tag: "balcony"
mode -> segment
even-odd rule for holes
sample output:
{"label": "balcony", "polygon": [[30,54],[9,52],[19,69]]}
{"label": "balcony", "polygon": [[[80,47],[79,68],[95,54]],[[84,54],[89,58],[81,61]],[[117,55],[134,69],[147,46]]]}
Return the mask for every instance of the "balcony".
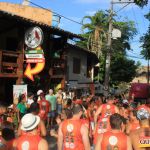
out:
{"label": "balcony", "polygon": [[24,64],[20,62],[22,61],[23,63],[23,55],[19,52],[10,51],[4,50],[0,50],[0,77],[18,77],[20,72],[22,72],[23,65]]}

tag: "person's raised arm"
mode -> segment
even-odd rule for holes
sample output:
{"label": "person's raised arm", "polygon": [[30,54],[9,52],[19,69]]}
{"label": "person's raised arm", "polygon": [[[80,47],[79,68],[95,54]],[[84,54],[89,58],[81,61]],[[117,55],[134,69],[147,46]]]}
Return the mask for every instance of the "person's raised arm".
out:
{"label": "person's raised arm", "polygon": [[100,106],[95,113],[94,118],[94,123],[96,127],[98,117],[102,110],[102,106]]}

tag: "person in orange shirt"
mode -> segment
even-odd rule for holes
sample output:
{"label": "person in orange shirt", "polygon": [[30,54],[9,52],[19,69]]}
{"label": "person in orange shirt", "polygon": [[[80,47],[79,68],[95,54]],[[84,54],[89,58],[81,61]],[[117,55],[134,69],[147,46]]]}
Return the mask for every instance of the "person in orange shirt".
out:
{"label": "person in orange shirt", "polygon": [[137,118],[137,112],[138,111],[134,110],[132,111],[131,111],[129,115],[130,119],[129,121],[126,129],[126,133],[128,134],[133,131],[139,128],[140,128],[139,120]]}
{"label": "person in orange shirt", "polygon": [[[40,120],[40,123],[38,125],[38,134],[43,137],[47,136],[46,135],[46,128],[43,120]],[[39,105],[37,102],[33,102],[30,107],[29,110],[29,112],[33,114],[34,115],[38,115],[39,113],[39,108],[40,110]],[[21,129],[21,123],[20,123],[17,133],[18,136],[22,136],[20,135],[27,133],[23,131]]]}
{"label": "person in orange shirt", "polygon": [[132,147],[130,138],[121,131],[121,127],[122,123],[121,115],[120,115],[116,113],[110,116],[110,120],[111,130],[106,132],[105,133],[100,135],[98,138],[96,145],[95,150],[110,150],[108,149],[113,150],[111,149],[116,150],[132,150]]}
{"label": "person in orange shirt", "polygon": [[[118,107],[113,104],[113,102],[114,102],[112,97],[110,97],[107,99],[107,103],[106,104],[102,104],[97,110],[94,116],[94,125],[95,123],[94,132],[94,143],[95,145],[98,135],[103,133],[109,130],[110,128],[109,119],[110,115],[114,114],[115,113],[119,113],[119,111]],[[99,115],[100,115],[101,113],[101,115],[98,121],[97,120]]]}
{"label": "person in orange shirt", "polygon": [[59,127],[58,136],[58,150],[77,150],[90,150],[90,145],[88,133],[88,129],[86,125],[84,125],[80,119],[83,113],[83,109],[81,105],[77,104],[73,106],[73,117],[62,122]]}
{"label": "person in orange shirt", "polygon": [[45,97],[44,93],[40,93],[40,100],[38,102],[40,109],[39,114],[38,114],[43,121],[46,122],[48,117],[48,113],[50,112],[50,108],[51,108],[50,104],[45,98]]}
{"label": "person in orange shirt", "polygon": [[[150,143],[149,145],[150,137],[150,112],[149,114],[148,110],[144,109],[141,109],[137,111],[137,117],[139,120],[140,124],[140,128],[130,133],[130,134],[132,145],[134,149],[135,150],[149,150],[150,148]],[[147,142],[147,146],[146,144]]]}
{"label": "person in orange shirt", "polygon": [[24,115],[22,119],[21,120],[21,130],[22,130],[26,132],[26,134],[22,135],[14,141],[13,145],[14,149],[21,150],[48,150],[48,145],[47,141],[39,136],[37,132],[37,127],[40,122],[40,118],[41,117],[37,116],[34,115],[30,113],[25,115]]}

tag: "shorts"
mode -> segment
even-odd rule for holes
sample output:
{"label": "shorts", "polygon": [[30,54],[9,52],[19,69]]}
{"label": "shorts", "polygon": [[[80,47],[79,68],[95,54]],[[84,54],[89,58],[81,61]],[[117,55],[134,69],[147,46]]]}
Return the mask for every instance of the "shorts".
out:
{"label": "shorts", "polygon": [[62,113],[62,104],[57,104],[57,113],[60,114]]}
{"label": "shorts", "polygon": [[55,114],[55,110],[50,112],[49,111],[48,116],[50,118],[54,118],[56,113]]}

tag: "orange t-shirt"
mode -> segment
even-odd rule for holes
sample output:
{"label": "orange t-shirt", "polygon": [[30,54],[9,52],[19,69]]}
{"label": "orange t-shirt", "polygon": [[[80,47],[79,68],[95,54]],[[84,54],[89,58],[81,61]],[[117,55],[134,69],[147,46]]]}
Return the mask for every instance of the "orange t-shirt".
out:
{"label": "orange t-shirt", "polygon": [[103,104],[102,107],[101,118],[104,118],[111,115],[115,113],[115,105],[111,104]]}
{"label": "orange t-shirt", "polygon": [[62,130],[61,128],[63,135],[64,139],[63,142],[64,142],[63,146],[64,146],[63,150],[71,150],[69,149],[76,150],[84,150],[84,144],[83,146],[82,136],[80,130],[82,125],[82,121],[80,120],[79,120],[67,119],[69,120],[65,120],[62,124]]}
{"label": "orange t-shirt", "polygon": [[96,144],[98,136],[101,134],[105,133],[105,132],[110,130],[111,129],[110,124],[110,122],[109,117],[105,117],[107,118],[100,118],[98,122],[96,127],[96,131],[94,135],[94,142],[93,140],[94,144]]}
{"label": "orange t-shirt", "polygon": [[38,115],[39,115],[42,120],[46,120],[47,118],[48,113],[50,109],[50,105],[48,101],[46,100],[41,100],[38,102],[40,107],[40,111]]}
{"label": "orange t-shirt", "polygon": [[26,134],[21,136],[17,139],[16,140],[17,145],[16,146],[17,150],[25,150],[23,149],[28,150],[38,150],[38,145],[41,139],[42,138],[38,135],[33,135],[29,133]]}
{"label": "orange t-shirt", "polygon": [[101,144],[101,149],[104,150],[112,149],[115,150],[127,150],[127,136],[122,132],[114,133],[110,131],[108,131],[104,133],[103,136]]}

